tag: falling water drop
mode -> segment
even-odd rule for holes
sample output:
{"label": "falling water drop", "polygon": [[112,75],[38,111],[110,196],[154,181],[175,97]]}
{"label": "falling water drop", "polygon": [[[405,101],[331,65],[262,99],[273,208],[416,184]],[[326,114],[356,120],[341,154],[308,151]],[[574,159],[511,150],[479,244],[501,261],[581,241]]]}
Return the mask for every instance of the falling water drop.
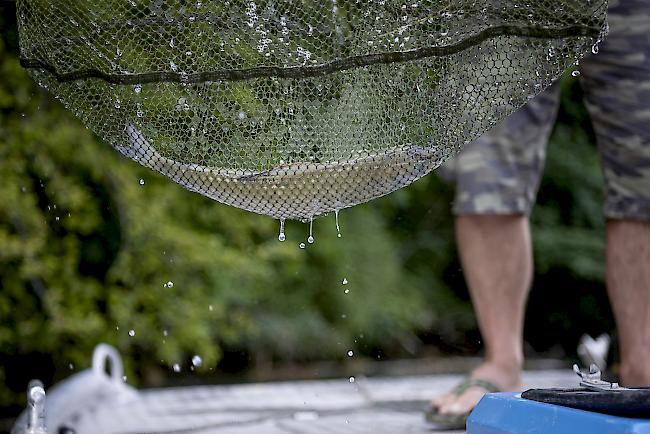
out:
{"label": "falling water drop", "polygon": [[135,336],[136,332],[135,334],[135,330],[131,329],[130,331],[129,329],[128,335],[131,337]]}
{"label": "falling water drop", "polygon": [[201,357],[198,355],[194,355],[192,358],[192,363],[195,367],[199,367],[201,366],[203,362]]}
{"label": "falling water drop", "polygon": [[286,240],[285,229],[285,220],[286,219],[282,218],[280,220],[280,230],[278,238],[278,240],[282,242]]}
{"label": "falling water drop", "polygon": [[174,363],[176,364],[173,364],[173,371],[178,373],[179,372],[181,371],[180,365],[178,363]]}
{"label": "falling water drop", "polygon": [[305,249],[306,246],[304,242],[303,244],[302,241],[299,245],[300,250],[301,249]]}
{"label": "falling water drop", "polygon": [[144,179],[140,179],[139,182],[140,185],[144,185],[145,184],[145,180]]}
{"label": "falling water drop", "polygon": [[347,277],[346,279],[345,277],[342,281],[343,286],[344,285],[347,285],[348,283]]}
{"label": "falling water drop", "polygon": [[314,243],[313,230],[313,217],[311,217],[310,220],[309,231],[309,235],[307,239],[308,243],[312,244]]}
{"label": "falling water drop", "polygon": [[576,70],[575,70],[570,74],[574,77],[578,77],[580,75],[580,71]]}
{"label": "falling water drop", "polygon": [[354,376],[350,376],[352,377],[349,377],[349,381],[350,383],[354,383],[356,381]]}
{"label": "falling water drop", "polygon": [[340,228],[339,221],[339,209],[335,210],[335,220],[337,233],[337,237],[340,238],[341,238]]}
{"label": "falling water drop", "polygon": [[352,350],[349,350],[347,353],[348,357],[353,357],[354,354]]}

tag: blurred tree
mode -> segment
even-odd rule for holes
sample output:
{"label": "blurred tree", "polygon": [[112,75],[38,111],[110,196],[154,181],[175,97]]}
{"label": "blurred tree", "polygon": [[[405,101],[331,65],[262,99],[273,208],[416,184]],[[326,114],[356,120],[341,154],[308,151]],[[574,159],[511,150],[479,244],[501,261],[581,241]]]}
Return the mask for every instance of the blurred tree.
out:
{"label": "blurred tree", "polygon": [[[182,188],[126,159],[98,140],[55,101],[36,87],[19,65],[15,41],[5,9],[0,54],[0,201],[0,382],[0,405],[22,403],[24,388],[29,377],[41,377],[48,383],[88,364],[92,346],[102,341],[114,344],[125,354],[129,378],[133,380],[179,363],[185,371],[193,354],[201,354],[203,372],[214,369],[225,348],[241,349],[257,359],[342,358],[360,337],[370,345],[399,349],[406,334],[428,327],[428,310],[421,294],[401,273],[398,249],[378,208],[366,207],[343,216],[344,239],[336,238],[333,219],[315,223],[316,244],[303,250],[296,244],[306,236],[305,225],[291,224],[287,227],[288,242],[277,242],[278,222],[218,204]],[[350,285],[341,285],[347,276]]]}
{"label": "blurred tree", "polygon": [[[202,355],[202,372],[212,371],[225,352],[241,352],[256,361],[344,358],[350,348],[358,354],[396,356],[421,354],[421,343],[434,344],[442,350],[473,353],[481,346],[455,250],[451,204],[454,189],[432,175],[383,199],[341,213],[343,238],[337,239],[332,217],[315,222],[316,244],[302,251],[296,244],[307,236],[304,225],[288,223],[286,243],[277,242],[277,222],[215,203],[182,188],[126,159],[98,140],[52,98],[38,89],[18,64],[14,9],[5,1],[0,20],[0,326],[0,406],[22,403],[26,381],[37,376],[50,383],[88,365],[91,348],[100,341],[115,344],[126,357],[129,381],[147,380],[178,362],[186,372],[193,354]],[[571,354],[579,333],[612,329],[602,282],[603,219],[601,215],[600,172],[587,116],[580,102],[579,88],[570,78],[566,83],[560,119],[552,137],[546,171],[533,220],[537,275],[530,305],[526,335],[533,348],[544,351],[559,343]]]}

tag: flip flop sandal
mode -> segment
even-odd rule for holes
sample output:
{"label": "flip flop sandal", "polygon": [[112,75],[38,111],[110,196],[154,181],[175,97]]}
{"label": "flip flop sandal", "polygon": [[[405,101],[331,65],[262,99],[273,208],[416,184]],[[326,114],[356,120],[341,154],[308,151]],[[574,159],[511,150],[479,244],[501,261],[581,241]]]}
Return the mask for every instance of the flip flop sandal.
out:
{"label": "flip flop sandal", "polygon": [[[462,413],[447,413],[443,414],[439,412],[438,408],[433,406],[424,414],[427,421],[434,424],[443,429],[453,430],[458,429],[465,429],[467,419],[472,410]],[[471,388],[478,388],[483,389],[488,393],[494,393],[502,391],[491,382],[487,380],[472,378],[467,378],[450,391],[456,396],[460,396],[466,391]]]}

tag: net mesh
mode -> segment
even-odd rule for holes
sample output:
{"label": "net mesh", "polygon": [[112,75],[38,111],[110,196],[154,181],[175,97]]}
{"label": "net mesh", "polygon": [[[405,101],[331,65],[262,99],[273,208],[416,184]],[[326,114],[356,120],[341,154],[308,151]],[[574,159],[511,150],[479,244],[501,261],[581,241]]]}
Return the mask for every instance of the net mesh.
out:
{"label": "net mesh", "polygon": [[275,218],[307,220],[390,193],[417,180],[545,88],[600,40],[606,27],[606,0],[540,0],[528,3],[511,0],[269,0],[265,1],[101,0],[18,0],[21,61],[35,80],[50,91],[100,137],[127,156],[192,190],[221,202]]}

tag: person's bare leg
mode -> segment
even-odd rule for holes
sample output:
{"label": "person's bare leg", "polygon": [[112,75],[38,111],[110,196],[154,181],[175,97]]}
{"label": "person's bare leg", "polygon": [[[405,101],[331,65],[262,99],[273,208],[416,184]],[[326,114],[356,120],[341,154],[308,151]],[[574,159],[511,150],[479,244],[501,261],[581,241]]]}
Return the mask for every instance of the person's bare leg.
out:
{"label": "person's bare leg", "polygon": [[[521,373],[523,362],[523,326],[525,306],[532,276],[532,253],[528,217],[521,215],[464,215],[456,218],[456,236],[461,261],[482,336],[485,350],[485,360],[471,375],[491,382],[504,391],[514,391],[521,389]],[[442,413],[463,413],[472,409],[480,399],[485,391],[478,388],[471,388],[458,397],[450,393],[434,399],[432,403]]]}
{"label": "person's bare leg", "polygon": [[623,220],[609,220],[607,224],[606,277],[608,291],[618,330],[621,358],[621,381],[624,386],[650,386],[650,222]]}

